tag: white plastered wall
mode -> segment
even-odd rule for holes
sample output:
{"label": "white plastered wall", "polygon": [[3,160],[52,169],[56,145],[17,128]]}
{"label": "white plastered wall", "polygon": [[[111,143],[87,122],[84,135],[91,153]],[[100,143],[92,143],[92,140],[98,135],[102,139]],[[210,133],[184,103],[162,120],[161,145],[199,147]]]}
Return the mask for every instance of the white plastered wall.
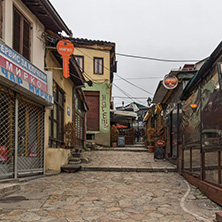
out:
{"label": "white plastered wall", "polygon": [[10,47],[13,48],[13,7],[15,6],[19,11],[30,23],[32,28],[31,31],[31,57],[30,62],[40,69],[40,70],[44,71],[44,42],[41,36],[41,35],[44,31],[44,27],[43,25],[31,11],[19,0],[4,0],[3,3],[3,39],[6,44]]}

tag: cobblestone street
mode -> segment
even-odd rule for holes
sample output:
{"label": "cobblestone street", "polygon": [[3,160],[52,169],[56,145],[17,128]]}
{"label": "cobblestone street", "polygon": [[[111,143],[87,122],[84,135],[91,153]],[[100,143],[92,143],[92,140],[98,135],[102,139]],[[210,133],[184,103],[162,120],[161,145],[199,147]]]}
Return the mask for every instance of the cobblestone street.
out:
{"label": "cobblestone street", "polygon": [[[80,171],[76,173],[62,173],[57,175],[45,177],[21,183],[21,190],[17,191],[12,194],[5,197],[0,200],[0,221],[53,221],[58,222],[66,221],[73,222],[90,221],[101,222],[124,221],[128,222],[143,221],[151,222],[154,221],[164,221],[175,222],[182,221],[186,222],[199,221],[214,221],[215,217],[215,212],[222,211],[220,207],[209,200],[194,187],[189,191],[190,186],[178,173],[172,172],[102,172]],[[127,167],[152,166],[155,162],[155,167],[162,166],[170,167],[171,163],[161,160],[154,162],[152,153],[144,152],[128,152],[122,153],[122,151],[95,151],[85,153],[84,156],[91,159],[90,166],[97,166],[102,165],[108,167],[107,165]]]}

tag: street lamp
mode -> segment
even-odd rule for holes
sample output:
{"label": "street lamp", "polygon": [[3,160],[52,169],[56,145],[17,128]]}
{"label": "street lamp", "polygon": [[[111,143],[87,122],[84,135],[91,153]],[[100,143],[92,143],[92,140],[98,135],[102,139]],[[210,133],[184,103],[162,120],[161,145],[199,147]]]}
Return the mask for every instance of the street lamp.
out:
{"label": "street lamp", "polygon": [[149,96],[147,100],[148,107],[150,107],[150,106],[152,102],[152,100]]}

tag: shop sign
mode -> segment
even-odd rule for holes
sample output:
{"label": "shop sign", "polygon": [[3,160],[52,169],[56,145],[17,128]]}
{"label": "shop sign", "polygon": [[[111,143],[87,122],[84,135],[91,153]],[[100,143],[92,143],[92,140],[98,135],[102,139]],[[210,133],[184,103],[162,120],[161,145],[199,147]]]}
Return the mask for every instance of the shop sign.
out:
{"label": "shop sign", "polygon": [[67,78],[70,76],[69,73],[69,63],[70,55],[72,55],[74,51],[74,47],[72,43],[68,40],[60,40],[57,44],[57,50],[63,60],[63,75],[66,79]]}
{"label": "shop sign", "polygon": [[0,161],[8,161],[8,159],[7,154],[8,150],[6,146],[0,146]]}
{"label": "shop sign", "polygon": [[103,129],[107,129],[109,125],[108,123],[108,119],[107,106],[106,95],[102,94],[102,99],[101,97],[102,101],[102,105],[101,103],[102,107],[101,106],[102,110],[101,108],[102,113],[101,113],[102,115],[102,123]]}
{"label": "shop sign", "polygon": [[172,89],[176,88],[178,84],[178,80],[176,76],[169,75],[165,75],[163,82],[164,87],[168,89]]}
{"label": "shop sign", "polygon": [[0,42],[0,75],[13,82],[29,91],[39,96],[48,102],[53,103],[53,100],[52,96],[48,94],[48,84],[47,75],[27,60],[18,53],[6,45],[1,41]]}
{"label": "shop sign", "polygon": [[2,44],[1,40],[0,42],[0,66],[1,66],[5,69],[6,69],[11,73],[28,82],[34,86],[46,92],[47,92],[47,75],[32,64],[18,53],[6,45]]}
{"label": "shop sign", "polygon": [[53,99],[52,96],[40,89],[36,87],[24,80],[18,76],[15,75],[4,68],[0,66],[0,76],[2,76],[6,78],[12,82],[13,82],[19,86],[20,86],[33,93],[36,95],[40,96],[40,97],[48,102],[53,103]]}
{"label": "shop sign", "polygon": [[70,116],[70,107],[67,107],[67,115]]}

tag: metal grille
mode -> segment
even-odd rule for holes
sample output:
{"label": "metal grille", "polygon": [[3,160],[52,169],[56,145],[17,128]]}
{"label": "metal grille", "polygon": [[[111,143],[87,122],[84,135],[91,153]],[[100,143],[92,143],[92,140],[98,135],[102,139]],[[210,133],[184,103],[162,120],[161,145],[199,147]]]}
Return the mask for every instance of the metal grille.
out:
{"label": "metal grille", "polygon": [[18,102],[18,174],[20,175],[26,173],[30,173],[38,171],[43,173],[44,161],[44,122],[43,109],[42,107],[38,107],[34,105],[29,101],[19,97]]}
{"label": "metal grille", "polygon": [[15,136],[14,127],[14,99],[15,101],[14,95],[12,92],[4,87],[0,86],[0,178],[4,178],[11,177],[13,176],[14,162],[13,153],[14,155],[14,134]]}
{"label": "metal grille", "polygon": [[[0,179],[20,176],[29,174],[38,173],[43,173],[44,165],[44,116],[43,107],[37,106],[27,99],[18,95],[17,99],[14,92],[0,85]],[[18,109],[16,109],[16,106],[18,100]]]}
{"label": "metal grille", "polygon": [[77,145],[82,148],[83,148],[84,140],[84,116],[81,116],[79,113],[75,112],[75,123],[76,135],[78,143]]}

